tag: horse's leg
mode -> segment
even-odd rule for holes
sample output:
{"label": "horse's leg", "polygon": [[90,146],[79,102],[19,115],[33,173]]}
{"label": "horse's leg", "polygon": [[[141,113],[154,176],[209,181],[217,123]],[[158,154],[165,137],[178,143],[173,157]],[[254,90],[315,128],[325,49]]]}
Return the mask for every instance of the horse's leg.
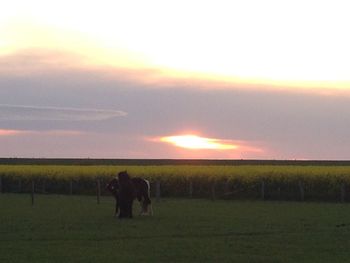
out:
{"label": "horse's leg", "polygon": [[150,195],[150,184],[148,180],[145,180],[145,181],[147,185],[146,190],[144,196],[144,201],[145,207],[147,214],[153,216],[153,208]]}
{"label": "horse's leg", "polygon": [[144,199],[143,204],[143,213],[144,215],[148,215],[149,213],[148,209],[148,205]]}
{"label": "horse's leg", "polygon": [[139,205],[140,203],[140,215],[143,215],[144,213],[143,204],[140,200]]}
{"label": "horse's leg", "polygon": [[126,198],[121,195],[118,200],[119,208],[120,212],[119,213],[119,218],[125,218],[129,216],[128,207],[128,199]]}
{"label": "horse's leg", "polygon": [[148,215],[150,215],[150,212],[152,216],[153,214],[153,210],[151,200],[148,194],[149,193],[145,193],[143,200],[143,205],[144,213]]}
{"label": "horse's leg", "polygon": [[143,214],[142,201],[142,195],[139,190],[138,190],[136,194],[136,197],[140,205],[140,211],[139,215],[142,215]]}
{"label": "horse's leg", "polygon": [[119,199],[117,195],[115,197],[116,201],[115,210],[115,216],[118,216],[119,208]]}
{"label": "horse's leg", "polygon": [[119,209],[119,205],[117,199],[116,201],[115,212],[115,216],[118,216]]}
{"label": "horse's leg", "polygon": [[146,199],[145,201],[144,199],[143,204],[144,215],[153,215],[153,209],[152,204],[149,200],[149,203]]}
{"label": "horse's leg", "polygon": [[124,202],[121,202],[120,207],[119,219],[127,217],[127,213],[126,209],[127,210],[125,206],[126,205],[122,203]]}

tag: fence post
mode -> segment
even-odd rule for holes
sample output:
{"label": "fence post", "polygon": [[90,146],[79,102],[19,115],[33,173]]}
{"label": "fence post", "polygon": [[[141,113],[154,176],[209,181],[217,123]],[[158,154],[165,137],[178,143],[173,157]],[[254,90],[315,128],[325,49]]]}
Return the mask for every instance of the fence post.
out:
{"label": "fence post", "polygon": [[72,195],[73,193],[73,180],[71,179],[69,183],[69,194]]}
{"label": "fence post", "polygon": [[22,191],[22,179],[19,179],[18,186],[18,192],[21,193]]}
{"label": "fence post", "polygon": [[281,199],[281,187],[278,187],[278,198]]}
{"label": "fence post", "polygon": [[342,182],[340,187],[341,195],[341,201],[342,203],[345,202],[346,191],[345,187],[345,183],[343,182]]}
{"label": "fence post", "polygon": [[211,199],[214,201],[216,198],[216,191],[215,193],[216,182],[214,181],[211,186]]}
{"label": "fence post", "polygon": [[189,197],[192,198],[193,196],[193,185],[192,181],[189,181]]}
{"label": "fence post", "polygon": [[97,188],[96,190],[97,198],[97,204],[100,204],[100,199],[101,191],[100,184],[101,186],[100,181],[100,180],[98,177],[97,182],[97,186],[96,184]]}
{"label": "fence post", "polygon": [[42,184],[42,193],[45,194],[46,194],[46,179],[43,179]]}
{"label": "fence post", "polygon": [[264,200],[265,200],[265,182],[263,179],[261,182],[261,199]]}
{"label": "fence post", "polygon": [[158,179],[156,182],[156,201],[160,201],[161,193],[161,189],[160,182]]}
{"label": "fence post", "polygon": [[228,198],[230,189],[230,184],[228,180],[227,179],[224,183],[224,194],[225,198]]}
{"label": "fence post", "polygon": [[31,204],[33,207],[34,203],[34,199],[35,185],[34,179],[32,179],[31,182]]}
{"label": "fence post", "polygon": [[104,187],[105,185],[103,177],[102,179],[101,179],[100,177],[100,196],[103,196],[104,194]]}
{"label": "fence post", "polygon": [[299,181],[298,184],[300,195],[300,201],[304,201],[304,196],[305,198],[304,193],[304,186],[302,181]]}

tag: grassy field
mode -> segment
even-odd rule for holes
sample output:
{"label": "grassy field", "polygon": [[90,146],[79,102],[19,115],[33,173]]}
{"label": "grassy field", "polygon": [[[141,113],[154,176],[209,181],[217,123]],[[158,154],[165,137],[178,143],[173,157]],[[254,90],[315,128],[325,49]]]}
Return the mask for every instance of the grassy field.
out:
{"label": "grassy field", "polygon": [[[165,199],[154,203],[155,216],[151,217],[136,216],[131,220],[119,220],[113,217],[114,201],[112,197],[103,196],[100,205],[96,204],[96,198],[92,196],[37,195],[35,205],[31,207],[29,194],[0,194],[0,262],[180,262],[349,262],[350,252],[350,204],[324,203],[274,202],[246,201],[228,201],[220,200],[214,201],[199,199]],[[135,204],[135,212],[139,209]]]}

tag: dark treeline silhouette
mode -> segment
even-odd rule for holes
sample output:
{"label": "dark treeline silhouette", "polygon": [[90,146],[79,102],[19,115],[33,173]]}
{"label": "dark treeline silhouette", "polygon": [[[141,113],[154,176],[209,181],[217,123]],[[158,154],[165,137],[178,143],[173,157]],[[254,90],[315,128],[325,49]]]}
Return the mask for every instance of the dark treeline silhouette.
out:
{"label": "dark treeline silhouette", "polygon": [[25,165],[300,165],[307,166],[314,165],[337,166],[341,165],[346,166],[350,166],[350,160],[259,160],[249,159],[219,160],[197,159],[93,159],[87,158],[83,159],[65,158],[0,158],[0,164]]}

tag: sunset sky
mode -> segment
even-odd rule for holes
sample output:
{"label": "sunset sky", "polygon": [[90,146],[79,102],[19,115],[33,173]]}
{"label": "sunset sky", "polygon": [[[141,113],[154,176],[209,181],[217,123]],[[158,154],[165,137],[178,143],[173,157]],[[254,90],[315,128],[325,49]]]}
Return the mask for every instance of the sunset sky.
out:
{"label": "sunset sky", "polygon": [[348,1],[227,0],[199,1],[189,0],[109,1],[105,0],[89,1],[12,0],[2,4],[0,11],[0,157],[153,158],[266,159],[350,159],[350,36],[348,32],[350,21]]}

